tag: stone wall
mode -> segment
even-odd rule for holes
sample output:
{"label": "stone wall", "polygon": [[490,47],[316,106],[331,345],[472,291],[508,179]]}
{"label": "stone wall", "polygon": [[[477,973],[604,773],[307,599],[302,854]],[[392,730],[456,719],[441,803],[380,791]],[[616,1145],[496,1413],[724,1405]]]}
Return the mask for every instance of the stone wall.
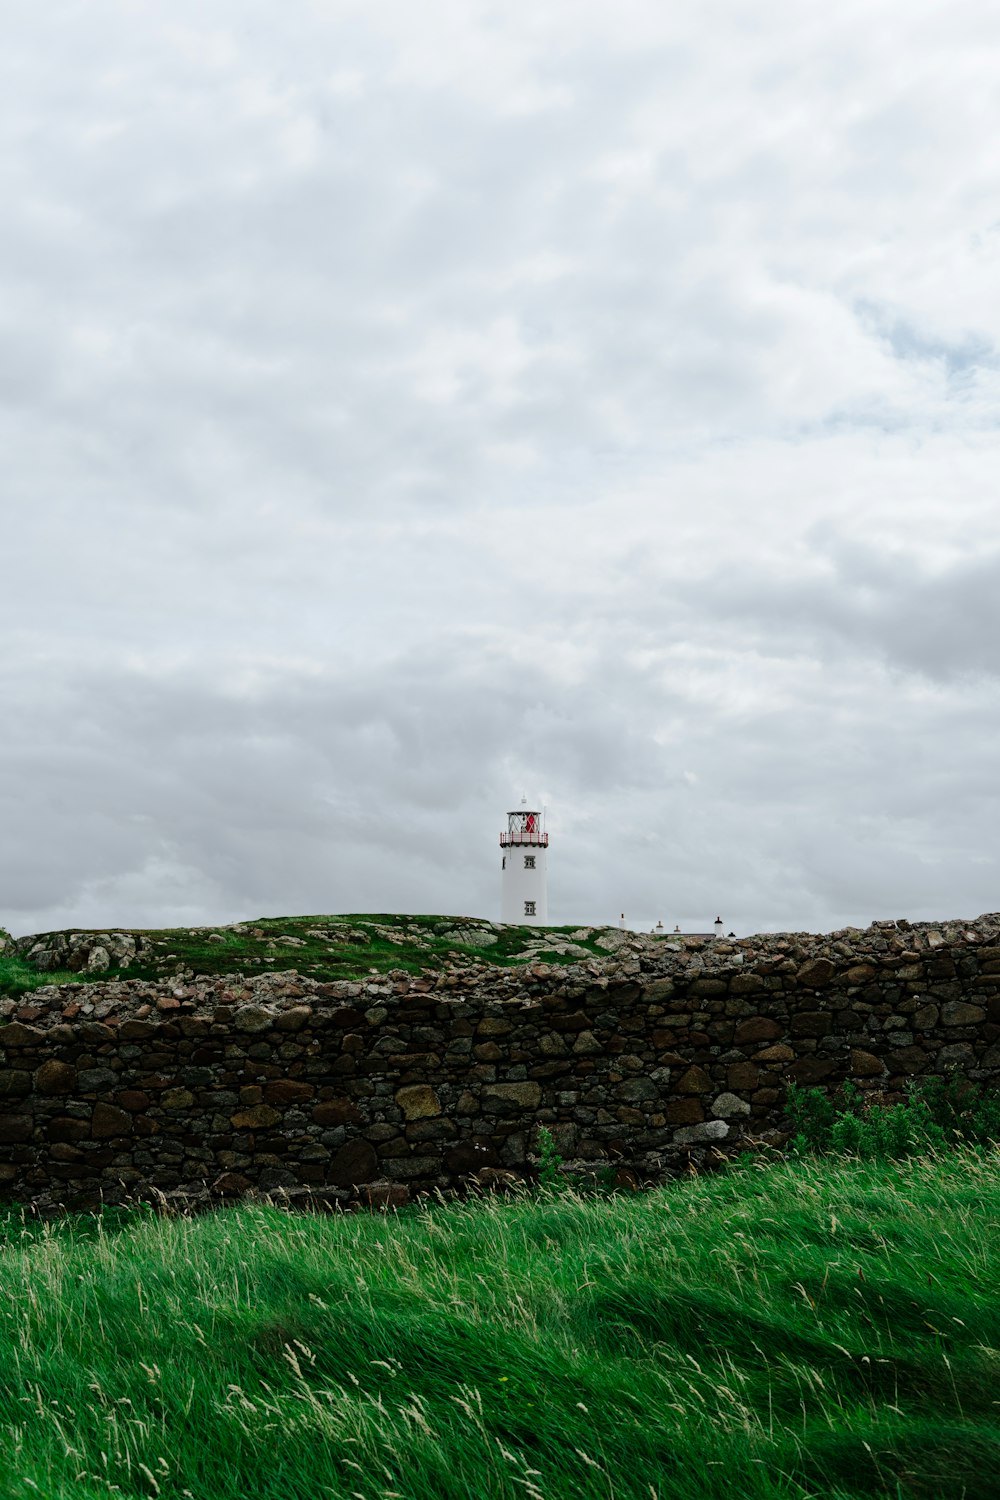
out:
{"label": "stone wall", "polygon": [[513,970],[487,966],[442,975],[394,973],[356,982],[315,983],[293,973],[164,984],[112,981],[47,987],[24,1004],[0,1003],[0,1184],[7,1198],[73,1206],[159,1193],[234,1196],[250,1191],[310,1194],[336,1201],[400,1202],[416,1189],[454,1189],[475,1172],[485,1179],[526,1169],[543,1125],[574,1169],[614,1164],[648,1181],[780,1129],[786,1083],[834,1085],[850,1076],[866,1089],[895,1093],[912,1077],[956,1068],[969,1079],[1000,1084],[1000,914],[965,924],[881,923],[820,937],[787,933],[719,943],[626,938],[608,960]]}

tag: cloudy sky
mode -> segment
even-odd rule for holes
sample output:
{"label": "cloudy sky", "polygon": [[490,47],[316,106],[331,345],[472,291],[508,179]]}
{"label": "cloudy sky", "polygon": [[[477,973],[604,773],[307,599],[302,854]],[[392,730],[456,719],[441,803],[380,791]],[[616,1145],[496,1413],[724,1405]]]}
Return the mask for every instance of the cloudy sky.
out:
{"label": "cloudy sky", "polygon": [[498,916],[499,831],[523,791],[549,806],[551,920],[707,925],[718,911],[735,930],[826,929],[879,917],[972,915],[999,907],[1000,563],[1000,10],[982,0],[843,0],[835,7],[743,0],[534,0],[502,6],[480,0],[53,0],[42,6],[7,5],[0,62],[0,548],[0,923],[19,933],[69,925],[173,925],[292,913],[413,910]]}

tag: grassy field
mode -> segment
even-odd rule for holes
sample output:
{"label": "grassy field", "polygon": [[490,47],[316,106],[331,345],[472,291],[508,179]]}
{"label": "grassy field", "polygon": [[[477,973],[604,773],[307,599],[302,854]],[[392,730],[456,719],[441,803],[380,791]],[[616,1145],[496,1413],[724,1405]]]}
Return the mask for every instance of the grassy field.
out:
{"label": "grassy field", "polygon": [[571,937],[581,929],[502,926],[462,917],[350,914],[267,918],[216,928],[136,930],[144,942],[138,957],[123,970],[116,965],[99,972],[41,971],[14,952],[0,955],[0,994],[19,995],[44,985],[115,978],[159,979],[183,972],[194,977],[293,969],[317,980],[353,979],[391,970],[419,973],[479,963],[515,966],[537,960],[566,965],[586,957],[608,957],[598,945],[601,930],[582,929],[584,935],[571,945]]}
{"label": "grassy field", "polygon": [[140,1215],[39,1225],[7,1219],[0,1248],[0,1495],[55,1500],[137,1495],[200,1500],[387,1500],[544,1500],[776,1499],[780,1497],[996,1497],[1000,1483],[1000,1157],[954,1150],[933,1159],[885,1165],[842,1160],[801,1160],[678,1184],[637,1198],[585,1199],[561,1196],[411,1210],[397,1217],[303,1217],[247,1205],[195,1219],[159,1220]]}

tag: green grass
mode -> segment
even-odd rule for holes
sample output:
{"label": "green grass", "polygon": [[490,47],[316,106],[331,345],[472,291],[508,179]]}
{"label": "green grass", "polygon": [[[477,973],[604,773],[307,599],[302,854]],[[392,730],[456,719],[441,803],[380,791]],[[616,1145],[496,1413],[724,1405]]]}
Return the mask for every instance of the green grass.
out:
{"label": "green grass", "polygon": [[42,973],[18,956],[0,956],[0,995],[21,996],[47,985],[74,981],[81,977],[70,972]]}
{"label": "green grass", "polygon": [[[155,980],[184,971],[198,976],[294,970],[320,981],[361,978],[398,969],[415,974],[480,963],[511,967],[538,960],[565,965],[580,959],[533,946],[547,933],[557,945],[577,929],[506,926],[495,931],[496,942],[480,944],[458,942],[454,929],[476,924],[473,919],[457,917],[350,914],[256,919],[233,927],[133,931],[146,941],[142,955],[126,969],[113,968],[95,973],[41,972],[18,956],[0,957],[0,995],[21,995],[46,984],[128,978]],[[596,946],[598,931],[577,945],[593,956],[609,956]]]}
{"label": "green grass", "polygon": [[734,1500],[797,1497],[995,1497],[1000,1469],[1000,1158],[958,1151],[898,1164],[808,1159],[683,1183],[634,1198],[584,1199],[567,1196],[435,1207],[386,1218],[293,1216],[254,1205],[165,1222],[140,1214],[36,1225],[12,1216],[0,1234],[0,1496],[72,1500],[159,1495],[165,1500],[318,1500],[322,1497],[422,1500],[581,1500]]}

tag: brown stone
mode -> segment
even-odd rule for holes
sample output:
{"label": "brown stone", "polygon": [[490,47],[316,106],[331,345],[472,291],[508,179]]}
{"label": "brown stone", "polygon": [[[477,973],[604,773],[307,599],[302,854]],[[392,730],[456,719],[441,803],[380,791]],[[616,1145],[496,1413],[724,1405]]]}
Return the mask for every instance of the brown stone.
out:
{"label": "brown stone", "polygon": [[562,1031],[568,1031],[585,1032],[593,1023],[584,1011],[576,1011],[563,1014],[555,1014],[550,1017],[550,1023],[553,1028]]}
{"label": "brown stone", "polygon": [[515,1190],[523,1181],[519,1173],[503,1168],[485,1167],[476,1174],[476,1181],[484,1191],[496,1193],[506,1193]]}
{"label": "brown stone", "polygon": [[491,1140],[475,1139],[460,1142],[450,1148],[444,1157],[444,1164],[447,1171],[454,1176],[467,1176],[475,1173],[486,1166],[499,1166],[499,1156]]}
{"label": "brown stone", "polygon": [[313,1015],[312,1007],[303,1004],[281,1012],[275,1017],[274,1026],[277,1031],[288,1033],[295,1033],[301,1030]]}
{"label": "brown stone", "polygon": [[745,1062],[732,1065],[727,1069],[727,1087],[732,1090],[751,1090],[757,1087],[759,1080],[759,1070],[753,1063]]}
{"label": "brown stone", "polygon": [[332,1159],[329,1168],[329,1179],[339,1186],[348,1187],[355,1186],[372,1181],[376,1176],[378,1165],[378,1157],[375,1149],[369,1142],[362,1140],[354,1140],[342,1146]]}
{"label": "brown stone", "polygon": [[675,1093],[697,1095],[710,1092],[713,1087],[712,1082],[705,1070],[696,1065],[689,1068],[678,1081],[675,1086]]}
{"label": "brown stone", "polygon": [[643,998],[646,1003],[657,1003],[670,997],[674,989],[674,984],[672,980],[667,978],[662,978],[646,984],[643,988]]}
{"label": "brown stone", "polygon": [[857,1077],[873,1077],[881,1075],[886,1072],[885,1064],[881,1059],[867,1051],[853,1048],[850,1053],[850,1073]]}
{"label": "brown stone", "polygon": [[605,1050],[603,1046],[591,1030],[584,1030],[579,1032],[573,1044],[573,1053],[578,1056],[594,1056],[603,1054]]}
{"label": "brown stone", "polygon": [[32,1076],[30,1072],[20,1069],[2,1069],[0,1073],[0,1097],[12,1097],[25,1096],[31,1092],[32,1082]]}
{"label": "brown stone", "polygon": [[183,1088],[175,1088],[163,1092],[160,1097],[159,1102],[162,1107],[170,1111],[179,1112],[185,1112],[191,1109],[195,1102],[195,1098],[192,1092]]}
{"label": "brown stone", "polygon": [[986,1019],[986,1010],[980,1006],[961,1001],[956,1001],[943,1005],[941,1015],[941,1024],[948,1027],[974,1025]]}
{"label": "brown stone", "polygon": [[688,985],[688,994],[695,998],[714,998],[723,996],[728,993],[729,986],[725,981],[709,978],[702,978],[694,981]]}
{"label": "brown stone", "polygon": [[132,1129],[132,1117],[125,1111],[107,1103],[100,1102],[95,1105],[91,1123],[91,1135],[97,1139],[106,1139],[129,1134]]}
{"label": "brown stone", "polygon": [[289,1079],[276,1079],[267,1084],[264,1093],[265,1100],[270,1104],[280,1106],[306,1103],[314,1097],[315,1089],[313,1085],[301,1081]]}
{"label": "brown stone", "polygon": [[835,1070],[835,1063],[829,1060],[812,1057],[807,1057],[799,1059],[788,1067],[786,1075],[800,1085],[811,1085],[817,1083],[826,1078]]}
{"label": "brown stone", "polygon": [[833,1028],[833,1019],[829,1013],[820,1011],[809,1011],[792,1014],[790,1028],[792,1034],[798,1036],[820,1037],[829,1033]]}
{"label": "brown stone", "polygon": [[774,1040],[782,1035],[782,1028],[777,1021],[769,1017],[758,1015],[744,1020],[736,1027],[734,1039],[736,1046],[742,1046],[751,1043]]}
{"label": "brown stone", "polygon": [[22,1143],[31,1140],[33,1129],[33,1121],[30,1116],[0,1115],[0,1143],[9,1144]]}
{"label": "brown stone", "polygon": [[276,1019],[275,1013],[259,1005],[245,1005],[236,1009],[233,1019],[232,1024],[237,1031],[248,1034],[258,1034],[273,1027]]}
{"label": "brown stone", "polygon": [[796,975],[796,980],[800,987],[809,988],[819,988],[827,986],[832,980],[836,971],[834,963],[828,959],[820,957],[808,961],[801,966]]}
{"label": "brown stone", "polygon": [[912,1075],[921,1072],[928,1066],[929,1058],[922,1048],[915,1046],[902,1047],[889,1053],[888,1062],[894,1072]]}
{"label": "brown stone", "polygon": [[751,972],[745,972],[734,975],[730,982],[730,992],[735,996],[746,996],[760,992],[764,987],[764,981],[758,974]]}
{"label": "brown stone", "polygon": [[406,1120],[415,1120],[441,1115],[442,1107],[436,1091],[428,1085],[421,1084],[404,1087],[398,1090],[395,1095],[396,1102],[403,1111]]}
{"label": "brown stone", "polygon": [[506,1035],[513,1029],[512,1022],[494,1017],[485,1017],[479,1023],[476,1029],[478,1035],[489,1036]]}
{"label": "brown stone", "polygon": [[86,1138],[90,1133],[90,1128],[88,1122],[74,1117],[64,1116],[58,1116],[49,1120],[45,1128],[45,1134],[50,1141],[66,1141],[71,1142]]}
{"label": "brown stone", "polygon": [[66,1142],[57,1141],[50,1144],[48,1148],[48,1154],[52,1160],[64,1163],[77,1163],[86,1160],[86,1155],[82,1150]]}
{"label": "brown stone", "polygon": [[410,1191],[406,1185],[398,1182],[380,1181],[361,1185],[358,1194],[359,1200],[373,1212],[387,1212],[407,1205],[410,1201]]}
{"label": "brown stone", "polygon": [[116,1095],[115,1102],[122,1108],[132,1113],[140,1113],[149,1108],[150,1098],[146,1093],[134,1090],[123,1090]]}
{"label": "brown stone", "polygon": [[41,1065],[35,1074],[35,1087],[38,1092],[45,1095],[64,1095],[72,1092],[76,1082],[76,1069],[66,1063],[52,1059]]}
{"label": "brown stone", "polygon": [[343,1007],[331,1013],[328,1019],[328,1024],[335,1029],[349,1030],[363,1023],[364,1019],[363,1013],[353,1007]]}
{"label": "brown stone", "polygon": [[754,1061],[760,1063],[766,1063],[770,1065],[793,1061],[796,1055],[792,1048],[785,1044],[777,1044],[754,1054]]}
{"label": "brown stone", "polygon": [[531,1081],[510,1083],[490,1084],[484,1087],[482,1093],[483,1102],[491,1101],[506,1107],[507,1112],[513,1108],[534,1110],[540,1105],[542,1092],[539,1083]]}
{"label": "brown stone", "polygon": [[849,985],[854,986],[863,985],[875,979],[877,971],[873,965],[866,963],[861,963],[848,968],[845,977]]}
{"label": "brown stone", "polygon": [[412,1149],[404,1136],[398,1135],[388,1140],[380,1143],[377,1147],[377,1153],[380,1158],[387,1159],[401,1158],[410,1155]]}
{"label": "brown stone", "polygon": [[158,1028],[153,1024],[140,1019],[125,1020],[119,1028],[119,1039],[126,1041],[135,1041],[144,1040],[149,1037],[155,1035]]}
{"label": "brown stone", "polygon": [[266,1128],[277,1124],[281,1117],[279,1113],[268,1105],[258,1104],[239,1112],[231,1116],[231,1123],[235,1129],[240,1130]]}
{"label": "brown stone", "polygon": [[250,1191],[253,1185],[250,1179],[241,1173],[230,1171],[221,1174],[211,1185],[211,1192],[216,1195],[226,1197],[238,1197]]}
{"label": "brown stone", "polygon": [[45,1033],[39,1029],[16,1021],[0,1027],[0,1047],[6,1048],[21,1047],[33,1047],[41,1045],[45,1040]]}
{"label": "brown stone", "polygon": [[365,1117],[353,1102],[345,1097],[320,1102],[312,1110],[312,1118],[316,1123],[326,1127],[336,1126],[351,1123],[363,1123]]}

